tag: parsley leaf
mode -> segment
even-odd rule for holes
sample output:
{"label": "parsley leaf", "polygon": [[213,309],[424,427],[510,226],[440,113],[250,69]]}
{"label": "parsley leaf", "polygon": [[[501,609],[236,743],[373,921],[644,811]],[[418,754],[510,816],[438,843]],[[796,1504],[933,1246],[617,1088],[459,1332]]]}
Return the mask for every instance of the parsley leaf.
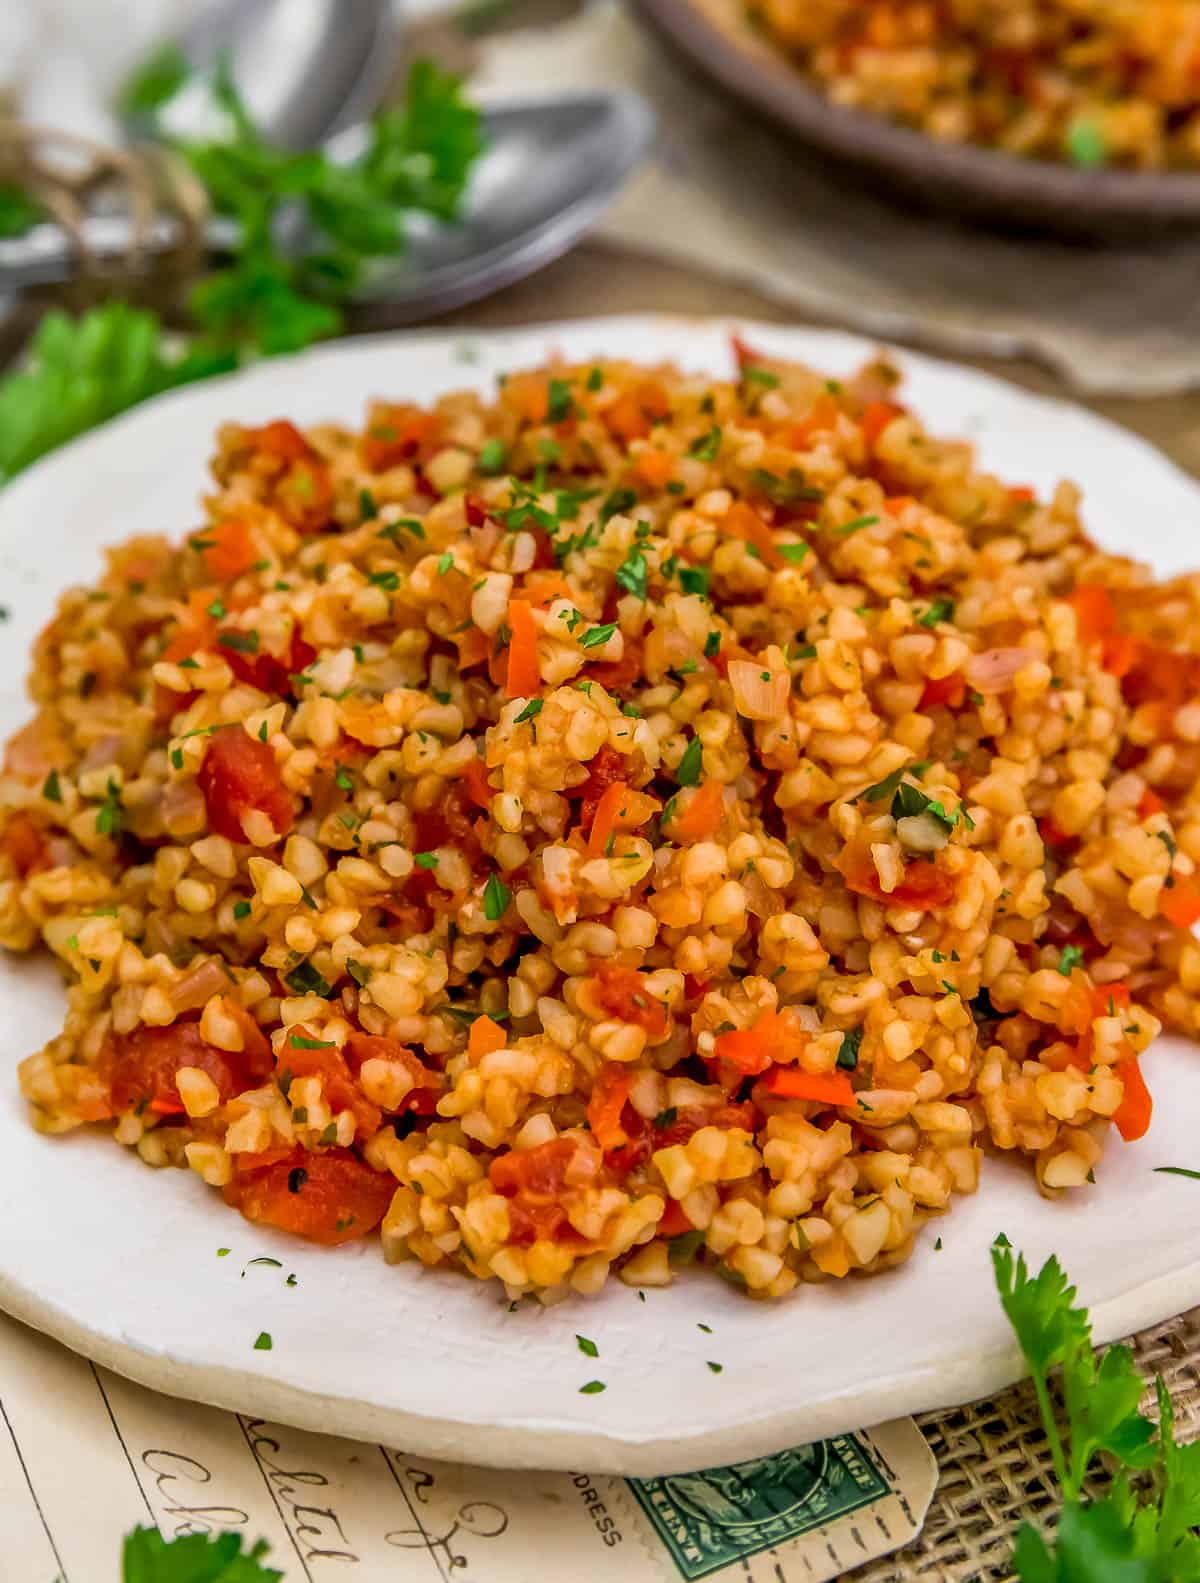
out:
{"label": "parsley leaf", "polygon": [[681,786],[691,786],[699,783],[703,766],[703,749],[699,738],[693,737],[689,743],[675,771],[677,783]]}
{"label": "parsley leaf", "polygon": [[283,1573],[262,1563],[270,1547],[261,1539],[243,1553],[243,1536],[232,1531],[213,1536],[200,1532],[183,1534],[173,1539],[164,1539],[157,1529],[138,1527],[125,1537],[122,1553],[123,1583],[280,1583]]}
{"label": "parsley leaf", "polygon": [[1062,950],[1056,970],[1064,977],[1069,977],[1074,968],[1081,965],[1083,960],[1083,953],[1080,947],[1073,945],[1068,945]]}
{"label": "parsley leaf", "polygon": [[493,873],[488,879],[484,891],[484,912],[488,921],[500,921],[511,902],[511,890],[504,883],[497,874]]}
{"label": "parsley leaf", "polygon": [[704,461],[714,461],[719,453],[722,437],[722,431],[720,427],[714,425],[706,434],[693,441],[689,447],[688,454],[692,457]]}
{"label": "parsley leaf", "polygon": [[640,600],[645,600],[647,596],[648,567],[644,553],[640,544],[635,544],[630,549],[615,575],[616,584]]}

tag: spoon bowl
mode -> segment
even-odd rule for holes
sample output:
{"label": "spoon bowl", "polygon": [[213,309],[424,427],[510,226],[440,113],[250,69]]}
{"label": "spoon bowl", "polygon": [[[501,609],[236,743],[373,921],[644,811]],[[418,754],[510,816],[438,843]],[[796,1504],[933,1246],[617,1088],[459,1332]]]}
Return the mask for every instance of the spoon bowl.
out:
{"label": "spoon bowl", "polygon": [[218,0],[207,6],[170,40],[190,70],[182,86],[156,110],[125,116],[126,131],[136,140],[151,137],[203,138],[221,133],[224,119],[211,98],[212,75],[223,57],[229,60],[234,80],[254,122],[270,142],[294,150],[318,146],[337,130],[368,117],[380,100],[395,59],[392,13],[386,0]]}
{"label": "spoon bowl", "polygon": [[444,224],[422,215],[407,220],[407,249],[400,257],[376,260],[357,295],[391,324],[410,323],[473,301],[537,270],[565,253],[608,207],[645,154],[653,137],[654,117],[646,102],[630,92],[586,92],[555,98],[505,104],[483,109],[483,127],[486,143],[458,219]]}

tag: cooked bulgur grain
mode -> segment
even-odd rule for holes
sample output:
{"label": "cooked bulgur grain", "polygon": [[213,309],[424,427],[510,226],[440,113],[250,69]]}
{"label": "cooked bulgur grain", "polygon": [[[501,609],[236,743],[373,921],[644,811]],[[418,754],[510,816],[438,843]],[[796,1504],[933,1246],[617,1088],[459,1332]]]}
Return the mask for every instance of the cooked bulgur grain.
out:
{"label": "cooked bulgur grain", "polygon": [[969,445],[927,436],[881,361],[843,385],[740,347],[736,382],[615,363],[513,373],[490,406],[464,393],[423,408],[375,403],[363,433],[280,423],[222,430],[204,523],[179,546],[144,537],[113,551],[99,586],[68,592],[35,649],[35,719],[10,741],[0,792],[0,942],[15,951],[48,945],[71,978],[64,1032],[19,1067],[35,1125],[50,1133],[99,1123],[151,1165],[186,1165],[249,1218],[331,1244],[379,1229],[386,1258],[449,1264],[544,1299],[599,1290],[610,1272],[653,1286],[696,1257],[757,1297],[905,1259],[923,1222],[977,1186],[985,1148],[1023,1152],[1046,1194],[1086,1186],[1111,1130],[1140,1137],[1151,1111],[1138,1060],[1162,1024],[1198,1031],[1200,854],[1200,576],[1164,583],[1087,539],[1072,484],[1045,500],[977,471]]}
{"label": "cooked bulgur grain", "polygon": [[1200,3],[1196,0],[868,0],[752,0],[750,13],[832,100],[846,106],[879,113],[946,142],[971,142],[994,146],[1013,154],[1090,166],[1115,165],[1150,169],[1200,166]]}

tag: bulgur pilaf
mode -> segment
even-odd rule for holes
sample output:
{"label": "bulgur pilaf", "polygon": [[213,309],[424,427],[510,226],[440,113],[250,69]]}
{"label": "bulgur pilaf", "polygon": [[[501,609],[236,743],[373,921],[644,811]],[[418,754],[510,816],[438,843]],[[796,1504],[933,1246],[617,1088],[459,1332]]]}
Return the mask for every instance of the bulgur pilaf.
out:
{"label": "bulgur pilaf", "polygon": [[1200,166],[1200,3],[1196,0],[868,0],[751,0],[750,13],[834,102],[889,117],[941,140],[990,145],[1014,154],[1092,166],[1107,164],[1150,169]]}
{"label": "bulgur pilaf", "polygon": [[600,1290],[611,1271],[638,1288],[666,1285],[679,1265],[700,1261],[756,1297],[905,1260],[922,1225],[978,1186],[985,1149],[1024,1154],[1043,1193],[1087,1188],[1111,1133],[1140,1138],[1152,1106],[1138,1061],[1164,1022],[1191,1035],[1199,1025],[1200,799],[1200,575],[1165,582],[1088,540],[1071,483],[1046,500],[977,470],[970,445],[927,435],[881,360],[843,384],[739,345],[736,381],[618,362],[511,374],[491,404],[464,392],[423,407],[374,402],[363,433],[278,422],[221,430],[204,524],[179,545],[142,537],[113,550],[99,585],[66,593],[35,649],[35,719],[9,742],[0,787],[0,943],[17,952],[48,945],[71,979],[64,1032],[19,1066],[34,1125],[52,1134],[95,1123],[152,1166],[187,1166],[248,1218],[331,1245],[379,1231],[387,1260],[451,1266],[543,1300]]}

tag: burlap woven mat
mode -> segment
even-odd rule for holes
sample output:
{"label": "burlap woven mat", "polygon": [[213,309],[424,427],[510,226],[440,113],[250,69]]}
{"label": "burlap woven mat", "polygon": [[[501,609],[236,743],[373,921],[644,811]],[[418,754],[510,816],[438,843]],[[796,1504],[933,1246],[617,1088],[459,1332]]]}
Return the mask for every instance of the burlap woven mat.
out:
{"label": "burlap woven mat", "polygon": [[[1013,1577],[1011,1558],[1017,1529],[1025,1519],[1051,1528],[1059,1500],[1032,1386],[1027,1381],[999,1396],[955,1410],[918,1415],[917,1420],[938,1462],[939,1480],[922,1532],[908,1547],[848,1574],[854,1583],[906,1583],[912,1579],[944,1580],[948,1583],[1001,1583]],[[1185,1441],[1200,1435],[1200,1309],[1195,1309],[1130,1338],[1138,1366],[1147,1380],[1161,1372],[1175,1401],[1177,1433]],[[1152,1391],[1142,1408],[1150,1407]]]}

